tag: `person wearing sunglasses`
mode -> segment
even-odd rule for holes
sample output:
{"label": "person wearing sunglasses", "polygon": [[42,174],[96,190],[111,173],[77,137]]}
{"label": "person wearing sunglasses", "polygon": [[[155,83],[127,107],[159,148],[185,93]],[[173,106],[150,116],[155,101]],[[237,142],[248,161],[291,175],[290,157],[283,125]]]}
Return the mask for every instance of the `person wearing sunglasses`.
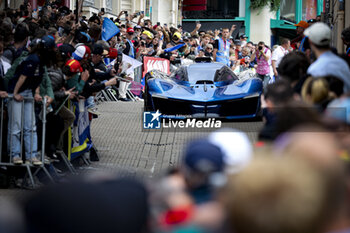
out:
{"label": "person wearing sunglasses", "polygon": [[106,72],[107,70],[106,66],[103,61],[103,59],[107,54],[108,56],[108,51],[104,49],[102,45],[99,44],[95,44],[92,51],[92,55],[91,60],[94,65],[95,70],[97,69],[101,72]]}
{"label": "person wearing sunglasses", "polygon": [[207,44],[205,48],[205,56],[210,57],[214,56],[213,55],[213,45],[211,44]]}

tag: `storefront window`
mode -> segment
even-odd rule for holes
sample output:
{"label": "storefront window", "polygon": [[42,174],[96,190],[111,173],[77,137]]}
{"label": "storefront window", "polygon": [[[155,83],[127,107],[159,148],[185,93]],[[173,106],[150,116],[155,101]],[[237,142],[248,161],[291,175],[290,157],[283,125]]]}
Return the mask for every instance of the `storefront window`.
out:
{"label": "storefront window", "polygon": [[317,15],[317,0],[303,0],[302,15],[302,19],[308,21],[306,20],[315,19]]}
{"label": "storefront window", "polygon": [[280,9],[280,18],[284,20],[287,20],[292,22],[296,22],[296,15],[295,17],[296,9],[296,4],[295,0],[281,0]]}
{"label": "storefront window", "polygon": [[150,0],[146,0],[145,14],[147,17],[151,17],[151,13]]}
{"label": "storefront window", "polygon": [[198,5],[198,1],[188,0],[184,0],[183,3],[184,7],[183,8],[183,14],[184,18],[191,19],[232,19],[239,16],[239,0],[202,0],[203,4]]}

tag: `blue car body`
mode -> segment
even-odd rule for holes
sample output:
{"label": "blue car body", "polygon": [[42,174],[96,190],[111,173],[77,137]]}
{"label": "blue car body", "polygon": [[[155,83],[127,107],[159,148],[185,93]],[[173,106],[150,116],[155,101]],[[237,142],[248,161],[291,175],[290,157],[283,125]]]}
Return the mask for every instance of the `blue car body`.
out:
{"label": "blue car body", "polygon": [[196,63],[186,66],[180,67],[169,76],[160,73],[156,71],[151,71],[146,74],[145,102],[145,110],[152,111],[159,111],[164,118],[223,118],[230,119],[251,118],[256,117],[260,109],[260,98],[262,91],[262,81],[258,78],[251,78],[244,80],[239,80],[235,74],[227,67],[220,63]]}

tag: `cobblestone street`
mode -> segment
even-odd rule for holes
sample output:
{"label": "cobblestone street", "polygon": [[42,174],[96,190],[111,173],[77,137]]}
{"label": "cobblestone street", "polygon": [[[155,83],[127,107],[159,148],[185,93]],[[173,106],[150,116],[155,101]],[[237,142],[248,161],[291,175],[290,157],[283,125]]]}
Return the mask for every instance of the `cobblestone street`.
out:
{"label": "cobblestone street", "polygon": [[[102,114],[96,119],[92,121],[91,131],[93,143],[97,149],[100,158],[100,162],[94,162],[89,166],[84,165],[77,168],[78,172],[83,173],[87,173],[97,171],[106,171],[116,173],[120,175],[136,176],[146,178],[152,178],[179,164],[182,155],[182,151],[187,141],[193,138],[207,135],[209,131],[178,131],[152,130],[153,131],[142,130],[142,114],[143,102],[106,102],[98,105],[98,109]],[[256,142],[257,132],[263,124],[260,122],[225,122],[224,125],[241,130],[247,133],[252,142]],[[1,189],[0,195],[13,198],[20,197],[26,192],[21,189]]]}

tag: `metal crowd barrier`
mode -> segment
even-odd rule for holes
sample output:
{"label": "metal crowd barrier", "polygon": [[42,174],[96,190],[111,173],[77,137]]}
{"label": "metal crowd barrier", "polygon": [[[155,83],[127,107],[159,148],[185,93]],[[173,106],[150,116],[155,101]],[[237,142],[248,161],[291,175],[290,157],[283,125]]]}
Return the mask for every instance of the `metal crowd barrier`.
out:
{"label": "metal crowd barrier", "polygon": [[[1,132],[0,137],[0,166],[6,166],[25,167],[27,171],[24,177],[22,185],[26,184],[28,177],[33,189],[37,186],[34,180],[34,176],[36,176],[40,170],[43,170],[51,182],[55,182],[45,166],[45,146],[46,124],[46,105],[47,101],[46,98],[43,98],[42,105],[41,117],[42,125],[42,135],[40,156],[37,156],[43,164],[39,166],[35,166],[30,163],[24,163],[20,165],[15,165],[12,160],[12,132],[7,132],[7,135],[4,135],[4,127],[6,127],[10,130],[12,130],[12,127],[14,115],[13,108],[11,108],[12,112],[8,114],[9,118],[8,123],[11,123],[11,127],[8,127],[8,125],[4,125],[4,107],[6,102],[15,101],[13,97],[9,97],[5,99],[1,99],[1,105],[0,128]],[[23,157],[24,138],[24,115],[25,117],[24,108],[24,103],[31,101],[33,106],[33,113],[34,111],[35,102],[33,97],[24,97],[24,100],[22,102],[22,106],[20,138],[20,157],[24,162]],[[8,137],[9,134],[10,136],[9,144],[7,146],[7,152],[3,153],[3,136]],[[31,131],[31,140],[30,147],[32,151],[34,133],[35,132]],[[5,156],[9,156],[8,157],[9,162],[5,161]],[[33,120],[32,122],[32,127],[34,127]],[[39,144],[38,146],[38,152],[39,150]],[[34,172],[31,172],[33,168]]]}

